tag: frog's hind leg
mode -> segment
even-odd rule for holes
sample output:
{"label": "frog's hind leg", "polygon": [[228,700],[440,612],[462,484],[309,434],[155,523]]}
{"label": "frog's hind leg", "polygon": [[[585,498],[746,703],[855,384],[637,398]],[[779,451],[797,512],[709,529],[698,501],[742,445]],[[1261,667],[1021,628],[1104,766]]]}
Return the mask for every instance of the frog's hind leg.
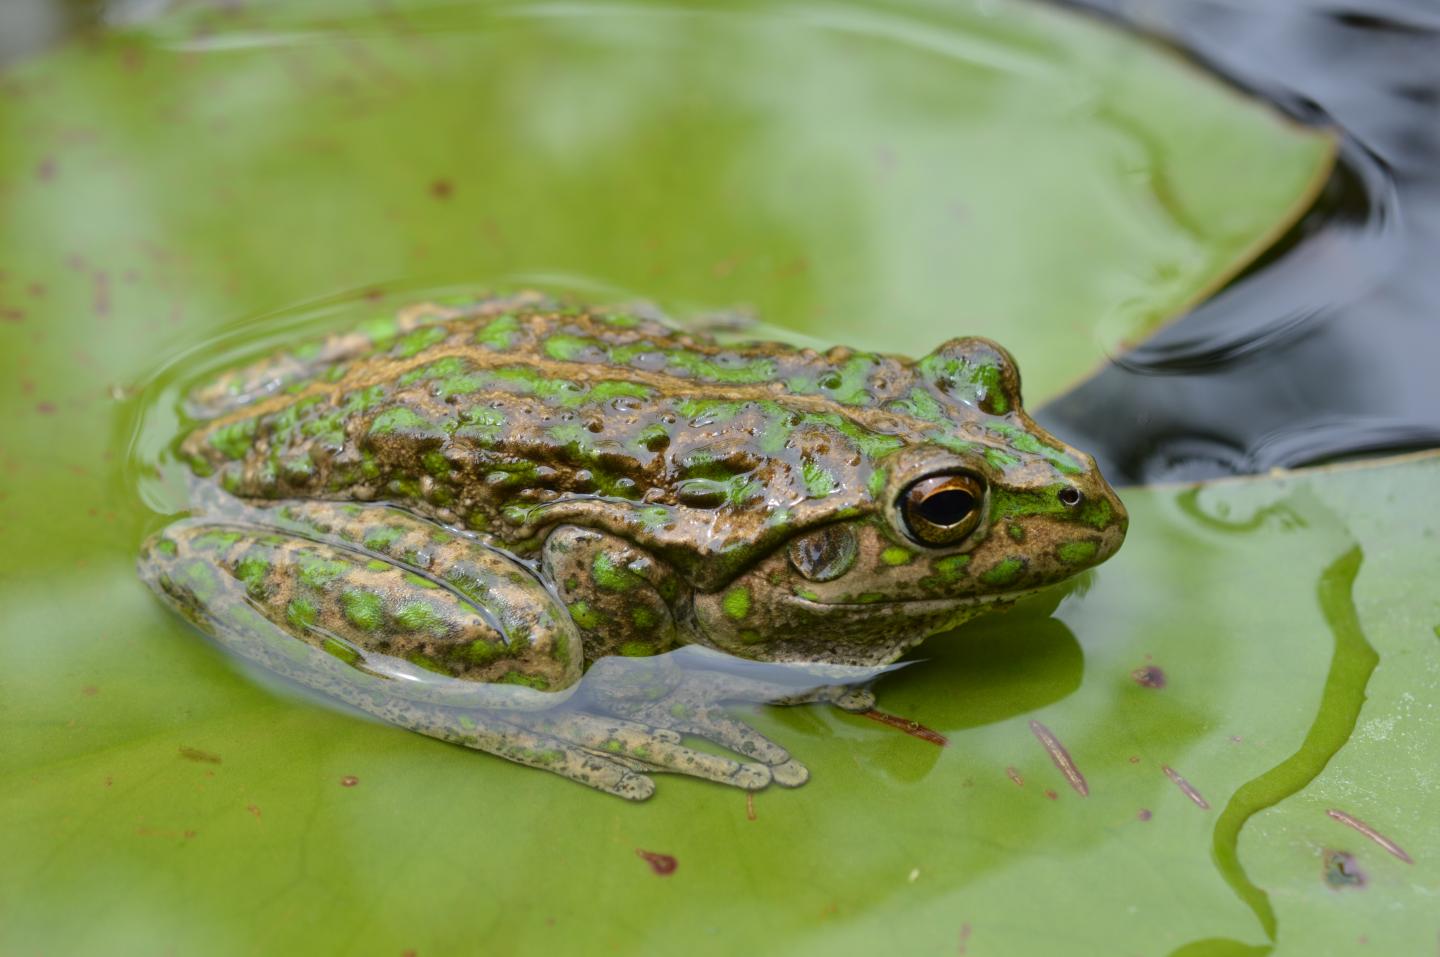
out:
{"label": "frog's hind leg", "polygon": [[575,634],[560,617],[559,635],[546,636],[542,625],[522,636],[504,634],[496,620],[432,580],[378,558],[326,544],[250,528],[191,522],[176,523],[146,543],[141,559],[141,574],[164,599],[225,647],[271,671],[391,723],[553,773],[631,800],[643,800],[654,791],[647,776],[582,746],[506,719],[526,712],[509,709],[563,696],[540,694],[538,686],[564,691],[578,679],[581,650],[566,644]]}
{"label": "frog's hind leg", "polygon": [[551,301],[537,292],[523,292],[510,296],[478,299],[458,304],[423,302],[406,306],[393,316],[385,316],[352,329],[319,338],[230,371],[192,390],[186,398],[185,411],[194,419],[209,419],[219,417],[257,400],[308,381],[344,374],[346,364],[427,326],[458,319],[478,319],[499,316],[512,310],[542,308]]}
{"label": "frog's hind leg", "polygon": [[648,772],[670,771],[753,790],[771,782],[769,768],[703,753],[681,745],[679,734],[612,716],[554,709],[576,688],[584,658],[582,641],[570,616],[528,569],[486,544],[388,507],[294,501],[267,508],[238,508],[223,520],[195,519],[174,524],[146,543],[140,571],[152,588],[220,644],[274,672],[386,720],[419,732],[546,770],[628,799],[641,800],[654,790]]}

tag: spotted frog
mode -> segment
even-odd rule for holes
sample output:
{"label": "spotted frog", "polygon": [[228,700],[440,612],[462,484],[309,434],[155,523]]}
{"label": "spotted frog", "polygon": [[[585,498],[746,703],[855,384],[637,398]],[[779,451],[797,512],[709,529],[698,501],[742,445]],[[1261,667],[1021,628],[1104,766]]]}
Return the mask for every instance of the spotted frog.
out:
{"label": "spotted frog", "polygon": [[[176,446],[192,474],[192,512],[144,543],[140,574],[161,597],[213,637],[268,669],[407,728],[554,772],[632,800],[651,795],[653,771],[677,771],[750,789],[805,781],[804,766],[714,703],[738,681],[752,700],[824,700],[864,708],[869,693],[822,681],[807,690],[732,676],[712,683],[662,665],[679,646],[700,646],[713,658],[865,670],[891,663],[923,639],[1105,561],[1123,542],[1127,513],[1090,458],[1047,434],[1022,410],[1018,370],[1006,350],[983,338],[953,338],[919,361],[843,348],[820,351],[775,343],[723,344],[702,330],[682,331],[641,310],[583,308],[525,294],[409,306],[397,316],[232,370],[190,393],[186,410],[195,427]],[[615,673],[603,693],[574,696],[584,674]],[[725,744],[740,760],[686,747],[684,734]]]}

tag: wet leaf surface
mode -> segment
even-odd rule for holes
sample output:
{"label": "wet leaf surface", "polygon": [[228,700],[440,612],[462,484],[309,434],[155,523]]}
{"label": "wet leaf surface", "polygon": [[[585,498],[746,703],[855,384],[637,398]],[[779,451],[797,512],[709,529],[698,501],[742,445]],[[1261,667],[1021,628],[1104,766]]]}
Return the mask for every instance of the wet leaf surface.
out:
{"label": "wet leaf surface", "polygon": [[[850,953],[895,947],[918,953],[1249,953],[1311,953],[1363,934],[1378,953],[1432,946],[1439,846],[1423,815],[1433,788],[1440,618],[1430,490],[1440,479],[1436,460],[1194,488],[1127,491],[1133,531],[1121,555],[1067,593],[926,643],[919,663],[881,681],[879,708],[907,726],[815,708],[757,709],[751,716],[812,768],[803,789],[744,794],[668,778],[650,803],[632,807],[556,779],[331,710],[244,673],[153,603],[131,571],[136,543],[162,519],[139,501],[128,448],[144,376],[164,361],[201,361],[226,326],[247,346],[287,330],[256,315],[346,290],[370,290],[346,309],[389,311],[411,283],[550,277],[550,285],[653,298],[678,312],[751,303],[777,324],[824,338],[921,352],[955,332],[987,332],[1017,350],[1033,396],[1047,395],[1232,269],[1301,203],[1330,149],[1132,40],[1045,11],[957,12],[916,4],[904,14],[791,7],[779,13],[661,15],[649,6],[578,17],[569,8],[403,9],[401,18],[317,15],[264,4],[166,19],[20,66],[0,79],[0,416],[0,645],[6,654],[0,759],[0,951],[100,953],[594,951]],[[1234,168],[1263,162],[1267,176],[1236,180]]]}

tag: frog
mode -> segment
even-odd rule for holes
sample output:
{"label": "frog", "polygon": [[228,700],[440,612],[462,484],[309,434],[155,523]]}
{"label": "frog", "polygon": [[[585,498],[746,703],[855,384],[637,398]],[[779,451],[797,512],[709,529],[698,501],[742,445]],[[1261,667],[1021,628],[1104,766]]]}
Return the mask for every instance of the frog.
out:
{"label": "frog", "polygon": [[[674,772],[749,790],[804,784],[810,771],[786,749],[725,710],[725,697],[775,703],[823,701],[860,711],[874,704],[873,690],[844,676],[880,674],[925,639],[1095,568],[1122,545],[1127,511],[1090,456],[1053,437],[1025,412],[1014,357],[985,337],[954,337],[919,359],[838,346],[825,349],[725,336],[635,307],[606,307],[524,292],[430,299],[212,375],[188,392],[172,455],[187,477],[187,511],[144,541],[138,563],[141,579],[199,630],[264,670],[395,725],[559,775],[631,801],[650,797],[656,773]],[[807,685],[673,668],[667,663],[688,649],[715,660],[817,671]]]}

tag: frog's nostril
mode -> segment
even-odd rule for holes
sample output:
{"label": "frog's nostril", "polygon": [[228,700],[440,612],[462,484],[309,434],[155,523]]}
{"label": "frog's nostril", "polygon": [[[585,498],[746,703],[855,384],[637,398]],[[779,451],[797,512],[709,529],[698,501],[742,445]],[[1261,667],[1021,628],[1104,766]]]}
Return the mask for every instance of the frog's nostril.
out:
{"label": "frog's nostril", "polygon": [[1074,508],[1079,506],[1084,500],[1084,495],[1080,490],[1072,486],[1067,486],[1058,492],[1057,497],[1060,503],[1068,508]]}

